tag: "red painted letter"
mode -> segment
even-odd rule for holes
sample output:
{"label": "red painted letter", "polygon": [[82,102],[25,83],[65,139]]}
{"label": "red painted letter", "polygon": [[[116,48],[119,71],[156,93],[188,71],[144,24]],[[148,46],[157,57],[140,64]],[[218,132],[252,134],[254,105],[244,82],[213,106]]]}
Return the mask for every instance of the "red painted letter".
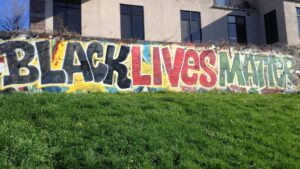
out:
{"label": "red painted letter", "polygon": [[[189,76],[189,69],[198,71],[200,70],[199,59],[197,52],[195,50],[189,49],[185,54],[184,63],[182,68],[181,77],[183,81],[186,85],[196,85],[199,77],[197,73],[192,73],[192,76]],[[189,65],[190,59],[194,60],[192,62],[193,65]]]}
{"label": "red painted letter", "polygon": [[181,71],[184,54],[184,50],[181,48],[177,48],[175,56],[173,66],[172,64],[172,60],[170,54],[169,48],[165,48],[161,50],[163,51],[162,52],[165,66],[169,79],[170,83],[172,87],[178,87],[180,71]]}
{"label": "red painted letter", "polygon": [[138,46],[133,46],[132,49],[132,71],[133,85],[151,85],[151,76],[149,75],[141,75],[141,60],[140,47]]}
{"label": "red painted letter", "polygon": [[[212,67],[214,67],[216,63],[216,56],[213,51],[203,51],[200,56],[200,60],[201,68],[207,73],[200,76],[200,84],[203,86],[208,88],[211,87],[215,86],[215,85],[217,81],[217,77],[216,72],[214,72]],[[206,63],[206,58],[210,59],[208,63]],[[209,64],[210,66],[210,67],[208,66]]]}
{"label": "red painted letter", "polygon": [[154,74],[153,77],[154,85],[160,85],[161,87],[162,83],[162,73],[161,66],[160,55],[160,51],[158,47],[154,47],[156,48],[153,48],[153,70]]}

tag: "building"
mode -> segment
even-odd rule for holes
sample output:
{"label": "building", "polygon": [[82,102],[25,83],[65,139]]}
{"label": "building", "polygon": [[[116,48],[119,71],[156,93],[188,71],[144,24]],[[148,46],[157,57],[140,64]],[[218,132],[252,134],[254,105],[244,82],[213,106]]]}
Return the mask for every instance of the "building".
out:
{"label": "building", "polygon": [[180,42],[192,42],[196,43],[203,42],[228,41],[233,42],[259,44],[268,44],[279,43],[292,45],[296,45],[300,44],[300,0],[31,0],[31,30],[39,32],[57,32],[65,30],[79,33],[83,36],[119,39],[137,39],[149,41]]}

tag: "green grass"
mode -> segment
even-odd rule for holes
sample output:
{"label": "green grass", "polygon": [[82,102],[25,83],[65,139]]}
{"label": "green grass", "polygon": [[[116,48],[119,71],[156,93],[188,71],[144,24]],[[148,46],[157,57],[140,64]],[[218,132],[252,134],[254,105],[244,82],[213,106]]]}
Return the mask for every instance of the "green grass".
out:
{"label": "green grass", "polygon": [[219,94],[212,93],[202,94],[160,93],[148,94],[25,94],[0,95],[0,168],[155,168],[261,168],[265,169],[272,168],[300,168],[300,95],[295,94],[281,95],[271,95]]}

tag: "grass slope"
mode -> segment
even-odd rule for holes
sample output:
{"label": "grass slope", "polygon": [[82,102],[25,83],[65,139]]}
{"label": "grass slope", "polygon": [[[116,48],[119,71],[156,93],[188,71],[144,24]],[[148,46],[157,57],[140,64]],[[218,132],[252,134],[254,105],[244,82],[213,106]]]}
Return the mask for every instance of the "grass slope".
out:
{"label": "grass slope", "polygon": [[300,95],[255,95],[233,94],[216,94],[212,93],[204,94],[157,93],[153,94],[76,94],[72,95],[60,94],[26,94],[0,95],[0,168],[138,168],[275,168],[300,168]]}

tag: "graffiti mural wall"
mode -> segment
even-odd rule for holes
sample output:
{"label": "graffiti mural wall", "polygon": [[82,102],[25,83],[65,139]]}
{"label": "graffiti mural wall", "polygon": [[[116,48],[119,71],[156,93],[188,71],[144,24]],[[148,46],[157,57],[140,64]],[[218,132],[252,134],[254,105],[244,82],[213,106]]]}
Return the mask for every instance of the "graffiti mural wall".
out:
{"label": "graffiti mural wall", "polygon": [[113,93],[118,92],[178,91],[189,92],[198,92],[214,90],[223,91],[251,93],[262,93],[293,92],[297,91],[298,79],[295,73],[296,62],[293,56],[285,55],[271,51],[263,52],[249,49],[239,50],[232,48],[226,48],[186,46],[175,44],[169,45],[150,43],[133,43],[131,44],[119,42],[97,41],[70,41],[42,39],[33,39],[31,40],[18,40],[0,41],[0,91],[12,90],[30,92],[64,92],[68,93],[105,92]]}

